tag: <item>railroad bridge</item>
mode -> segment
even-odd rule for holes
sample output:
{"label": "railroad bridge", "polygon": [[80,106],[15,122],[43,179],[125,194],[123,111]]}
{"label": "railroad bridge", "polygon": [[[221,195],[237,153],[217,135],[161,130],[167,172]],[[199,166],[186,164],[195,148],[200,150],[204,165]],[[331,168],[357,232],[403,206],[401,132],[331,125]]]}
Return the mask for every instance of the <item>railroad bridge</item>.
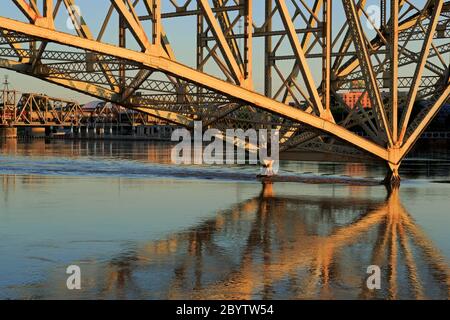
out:
{"label": "railroad bridge", "polygon": [[[148,114],[122,107],[118,105],[101,101],[96,101],[81,106],[77,101],[52,97],[44,94],[30,93],[24,93],[10,89],[7,80],[5,80],[4,88],[0,93],[0,125],[9,128],[23,128],[27,129],[25,136],[43,137],[53,132],[68,133],[75,134],[80,137],[84,132],[85,136],[101,134],[108,130],[110,135],[133,134],[144,129],[156,129],[169,128],[168,122]],[[12,130],[14,137],[17,130]]]}
{"label": "railroad bridge", "polygon": [[[443,0],[412,1],[398,0],[380,0],[377,5],[365,0],[124,0],[101,0],[84,8],[79,0],[13,0],[3,4],[0,16],[0,67],[31,76],[183,126],[192,127],[194,121],[203,121],[204,127],[211,126],[221,129],[232,127],[275,128],[280,130],[282,151],[304,146],[344,154],[362,151],[389,164],[389,182],[399,184],[398,170],[402,161],[449,97],[450,3]],[[360,92],[358,101],[351,106],[345,98],[347,92]],[[346,112],[343,119],[335,119],[337,109]],[[362,104],[363,97],[369,98],[370,108]],[[183,39],[194,39],[190,48]],[[364,132],[363,136],[354,132],[356,127]]]}

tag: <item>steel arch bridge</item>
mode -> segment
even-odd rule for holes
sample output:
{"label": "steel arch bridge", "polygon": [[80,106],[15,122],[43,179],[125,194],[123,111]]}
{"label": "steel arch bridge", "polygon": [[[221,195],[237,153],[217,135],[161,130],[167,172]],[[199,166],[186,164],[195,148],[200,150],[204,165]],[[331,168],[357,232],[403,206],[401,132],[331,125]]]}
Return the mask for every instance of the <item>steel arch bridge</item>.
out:
{"label": "steel arch bridge", "polygon": [[[398,168],[409,151],[449,97],[450,29],[450,3],[443,0],[414,1],[398,0],[257,0],[101,0],[93,2],[70,0],[13,0],[3,4],[0,16],[0,67],[28,75],[188,127],[198,120],[218,128],[241,127],[268,127],[280,129],[282,150],[304,147],[345,154],[363,152],[386,162],[390,168],[389,178],[394,184],[399,182]],[[358,93],[352,105],[341,94],[349,91]],[[91,10],[102,13],[103,17],[82,14]],[[191,51],[182,39],[193,38]],[[371,108],[364,108],[362,101],[366,97]],[[337,120],[336,109],[344,116]]]}

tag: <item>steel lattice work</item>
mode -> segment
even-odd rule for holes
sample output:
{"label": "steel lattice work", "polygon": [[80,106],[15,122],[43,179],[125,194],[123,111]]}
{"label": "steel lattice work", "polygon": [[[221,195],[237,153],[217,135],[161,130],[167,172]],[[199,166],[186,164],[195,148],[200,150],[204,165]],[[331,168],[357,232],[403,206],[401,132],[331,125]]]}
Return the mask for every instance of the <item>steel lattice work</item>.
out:
{"label": "steel lattice work", "polygon": [[150,126],[164,123],[158,118],[141,112],[111,104],[101,102],[90,108],[82,108],[78,102],[51,97],[42,94],[28,93],[22,93],[12,90],[4,90],[0,92],[0,125],[12,127],[79,127],[110,126],[128,126],[133,127],[139,125]]}
{"label": "steel lattice work", "polygon": [[[377,7],[364,0],[211,0],[103,0],[88,4],[106,17],[99,25],[84,15],[79,0],[13,0],[6,4],[22,16],[0,17],[0,66],[173,122],[190,128],[197,119],[221,129],[232,127],[271,127],[281,130],[282,151],[297,148],[318,148],[323,151],[349,154],[363,152],[385,161],[391,169],[390,179],[395,183],[399,182],[398,168],[409,151],[449,97],[450,3],[443,0],[414,1],[396,0],[377,0]],[[180,56],[170,39],[179,39],[181,35],[195,39],[190,58],[186,47]],[[69,19],[75,27],[71,30],[57,21]],[[358,93],[351,105],[344,95],[349,93]],[[378,19],[374,19],[374,7],[378,10]],[[367,98],[370,109],[362,103]],[[178,19],[183,19],[183,23],[174,23]],[[107,36],[116,34],[116,39]]]}

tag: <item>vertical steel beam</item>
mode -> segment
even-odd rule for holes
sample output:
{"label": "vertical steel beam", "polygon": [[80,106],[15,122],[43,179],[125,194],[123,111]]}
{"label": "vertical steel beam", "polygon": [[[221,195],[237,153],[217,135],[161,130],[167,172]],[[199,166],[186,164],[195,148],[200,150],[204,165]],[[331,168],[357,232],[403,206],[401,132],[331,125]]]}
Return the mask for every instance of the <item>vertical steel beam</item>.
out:
{"label": "vertical steel beam", "polygon": [[111,0],[111,4],[113,4],[115,8],[119,15],[123,20],[129,28],[129,30],[133,35],[140,46],[143,52],[147,52],[151,51],[152,47],[142,26],[140,22],[136,17],[134,13],[134,8],[132,5],[128,5],[122,0]]}
{"label": "vertical steel beam", "polygon": [[265,96],[271,98],[273,93],[272,84],[272,49],[273,51],[272,44],[272,37],[270,34],[272,31],[273,25],[272,20],[273,4],[273,0],[265,0],[265,30],[266,34],[265,39],[265,59],[264,86]]}
{"label": "vertical steel beam", "polygon": [[202,71],[203,71],[204,67],[204,42],[203,37],[205,36],[204,33],[204,21],[203,16],[201,12],[201,8],[199,4],[197,2],[198,13],[196,17],[197,17],[197,53],[196,66],[197,70]]}
{"label": "vertical steel beam", "polygon": [[158,47],[162,46],[161,45],[161,30],[162,32],[161,25],[161,0],[153,0],[153,15],[152,24],[153,22],[152,29],[152,44],[157,46]]}
{"label": "vertical steel beam", "polygon": [[48,20],[48,24],[54,28],[53,13],[53,0],[45,0],[43,5],[44,5],[43,11],[44,17]]}
{"label": "vertical steel beam", "polygon": [[399,44],[398,24],[399,20],[399,0],[391,0],[391,5],[390,9],[391,15],[389,30],[390,30],[390,62],[391,74],[390,95],[391,119],[393,143],[396,145],[398,140],[398,66],[399,50],[398,52]]}
{"label": "vertical steel beam", "polygon": [[[119,15],[119,34],[118,32],[119,38],[119,47],[124,48],[126,48],[126,24],[125,19],[123,15]],[[125,91],[126,83],[126,72],[125,67],[123,63],[122,62],[119,66],[119,73],[120,91],[123,92]]]}
{"label": "vertical steel beam", "polygon": [[386,25],[386,20],[387,22],[386,16],[387,18],[387,11],[386,0],[380,0],[381,16],[381,25],[380,29],[385,29]]}
{"label": "vertical steel beam", "polygon": [[245,29],[244,32],[245,37],[244,42],[244,77],[247,84],[247,87],[252,88],[253,86],[253,0],[244,0],[244,21],[245,19],[244,26]]}
{"label": "vertical steel beam", "polygon": [[[162,25],[162,20],[160,20],[160,23],[158,27],[160,30],[160,42],[164,49],[164,52],[170,59],[175,60],[175,55],[169,42],[166,34]],[[155,3],[152,1],[158,1],[156,0],[144,0],[143,2],[146,8],[148,14],[154,19],[154,7]],[[161,3],[159,2],[160,13],[161,11]]]}
{"label": "vertical steel beam", "polygon": [[331,73],[332,63],[331,59],[332,47],[332,0],[325,0],[323,8],[324,25],[323,46],[323,96],[323,104],[325,109],[329,112],[331,111]]}
{"label": "vertical steel beam", "polygon": [[[197,19],[197,46],[196,51],[197,49],[196,60],[196,69],[199,71],[203,72],[204,68],[204,42],[203,37],[205,36],[204,33],[204,28],[205,30],[203,16],[201,12],[201,8],[199,3],[197,1],[197,8],[198,13],[196,17]],[[197,89],[198,98],[200,103],[204,102],[203,101],[202,95],[203,91],[203,88],[199,87]]]}

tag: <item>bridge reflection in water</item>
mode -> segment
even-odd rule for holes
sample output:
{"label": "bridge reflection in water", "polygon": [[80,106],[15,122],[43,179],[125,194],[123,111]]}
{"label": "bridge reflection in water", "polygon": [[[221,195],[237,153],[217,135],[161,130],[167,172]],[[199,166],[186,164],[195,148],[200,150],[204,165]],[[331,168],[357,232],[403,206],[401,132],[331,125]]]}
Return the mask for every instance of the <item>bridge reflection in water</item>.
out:
{"label": "bridge reflection in water", "polygon": [[[112,258],[101,272],[96,272],[88,283],[95,283],[100,298],[116,298],[223,299],[279,298],[298,299],[318,298],[323,299],[371,298],[394,299],[418,299],[431,298],[448,299],[450,295],[450,270],[446,260],[412,218],[401,203],[398,190],[393,190],[384,202],[380,203],[372,200],[306,196],[302,197],[277,197],[272,184],[265,182],[259,197],[242,202],[225,211],[218,212],[216,217],[186,231],[174,234],[163,240],[150,242],[135,249]],[[382,271],[381,290],[370,291],[366,288],[367,270],[368,265],[379,265]]]}

